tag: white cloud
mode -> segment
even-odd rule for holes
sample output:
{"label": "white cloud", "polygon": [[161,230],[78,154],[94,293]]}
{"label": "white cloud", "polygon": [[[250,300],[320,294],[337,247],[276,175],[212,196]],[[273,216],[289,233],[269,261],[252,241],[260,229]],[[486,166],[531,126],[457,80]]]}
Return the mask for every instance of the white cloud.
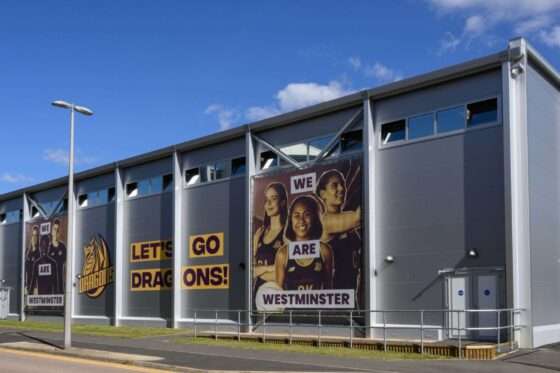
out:
{"label": "white cloud", "polygon": [[448,52],[452,52],[455,51],[460,44],[461,43],[461,39],[450,32],[446,32],[443,39],[441,40],[440,41],[440,47],[437,54],[441,55]]}
{"label": "white cloud", "polygon": [[362,64],[361,59],[358,57],[350,57],[348,60],[349,63],[354,70],[357,71],[361,68]]}
{"label": "white cloud", "polygon": [[275,101],[272,105],[262,106],[254,106],[247,109],[245,113],[245,118],[250,121],[255,121],[265,119],[282,113],[291,111],[323,102],[335,99],[354,92],[346,87],[341,81],[334,80],[326,84],[321,84],[312,82],[300,83],[290,83],[276,93],[275,97]]}
{"label": "white cloud", "polygon": [[325,85],[314,83],[290,83],[276,94],[279,109],[283,112],[290,111],[320,103],[325,101],[332,100],[350,93],[340,82],[334,80]]}
{"label": "white cloud", "polygon": [[28,182],[32,182],[34,179],[31,177],[21,174],[17,173],[17,174],[8,173],[4,173],[0,176],[0,180],[7,183],[15,184],[19,184]]}
{"label": "white cloud", "polygon": [[[69,155],[67,151],[59,148],[55,149],[48,148],[44,150],[43,155],[43,159],[51,162],[67,166],[69,162]],[[81,164],[86,165],[94,163],[97,160],[93,157],[80,155],[77,151],[74,157],[75,164]]]}
{"label": "white cloud", "polygon": [[246,119],[250,121],[256,121],[268,118],[279,114],[281,112],[278,108],[271,106],[254,106],[247,109],[245,113]]}
{"label": "white cloud", "polygon": [[464,30],[464,34],[472,36],[477,36],[485,31],[487,25],[487,21],[482,16],[478,15],[474,15],[467,18],[465,22]]}
{"label": "white cloud", "polygon": [[439,53],[453,51],[463,43],[467,48],[474,39],[480,39],[487,44],[495,38],[492,34],[492,29],[501,24],[507,26],[518,35],[525,36],[538,32],[544,42],[550,46],[556,46],[546,36],[555,30],[548,32],[543,29],[549,27],[552,22],[553,14],[560,12],[560,0],[427,0],[430,5],[440,13],[446,14],[451,13],[457,13],[460,17],[464,17],[465,22],[461,33],[456,37],[450,38],[451,33],[447,33],[445,37],[440,43]]}
{"label": "white cloud", "polygon": [[400,80],[402,79],[402,75],[394,70],[379,62],[375,62],[373,65],[364,67],[364,72],[366,76],[369,76],[374,78],[380,82],[388,82]]}
{"label": "white cloud", "polygon": [[552,23],[552,19],[547,15],[542,15],[536,17],[530,18],[519,23],[515,27],[515,33],[519,35],[527,34],[547,27]]}
{"label": "white cloud", "polygon": [[542,30],[540,33],[540,37],[543,42],[550,47],[560,47],[560,26],[555,26],[549,31]]}
{"label": "white cloud", "polygon": [[511,20],[529,17],[560,9],[560,0],[428,0],[438,10],[446,12],[453,11],[478,10],[484,10],[484,14],[493,19],[504,19]]}
{"label": "white cloud", "polygon": [[236,110],[232,109],[226,109],[223,105],[219,104],[213,104],[209,105],[205,111],[205,114],[213,114],[217,116],[220,128],[220,130],[225,130],[231,128],[234,123],[237,119],[238,115]]}

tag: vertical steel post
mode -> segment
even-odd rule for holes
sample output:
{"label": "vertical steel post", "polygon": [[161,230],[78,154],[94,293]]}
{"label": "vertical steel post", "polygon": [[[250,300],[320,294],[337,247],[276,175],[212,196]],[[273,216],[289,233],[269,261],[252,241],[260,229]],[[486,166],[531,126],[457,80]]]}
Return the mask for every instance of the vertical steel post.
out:
{"label": "vertical steel post", "polygon": [[[366,91],[364,92],[363,101],[363,153],[364,159],[363,188],[364,192],[363,221],[363,226],[365,235],[363,243],[363,247],[365,266],[365,307],[369,310],[375,310],[377,307],[376,292],[376,277],[375,273],[376,253],[376,187],[375,182],[377,142],[370,99]],[[373,338],[372,326],[376,321],[371,319],[372,315],[368,310],[365,316],[366,337]],[[377,316],[374,312],[373,317]]]}
{"label": "vertical steel post", "polygon": [[29,207],[30,209],[27,193],[23,193],[23,208],[22,231],[22,238],[21,253],[22,251],[20,282],[21,282],[20,295],[20,301],[19,320],[23,322],[26,318],[25,310],[26,296],[26,283],[25,279],[26,271],[25,265],[26,245],[26,223],[30,218]]}
{"label": "vertical steel post", "polygon": [[321,310],[318,310],[318,346],[321,347],[321,337],[322,331],[321,326]]}
{"label": "vertical steel post", "polygon": [[292,344],[292,310],[290,310],[289,313],[289,344]]}
{"label": "vertical steel post", "polygon": [[255,153],[251,132],[249,127],[247,127],[245,135],[245,158],[246,164],[245,187],[245,252],[245,282],[244,286],[245,304],[245,308],[248,310],[246,324],[246,331],[251,331],[252,327],[251,312],[253,306],[252,301],[253,297],[252,292],[252,273],[253,269],[252,258],[252,211],[252,177],[255,173],[256,166]]}
{"label": "vertical steel post", "polygon": [[194,324],[194,337],[197,338],[197,311],[194,311],[194,320],[193,318],[194,322],[193,322]]}
{"label": "vertical steel post", "polygon": [[354,347],[353,346],[353,312],[354,311],[350,310],[350,348]]}
{"label": "vertical steel post", "polygon": [[500,319],[500,315],[501,313],[498,309],[497,312],[497,347],[496,349],[499,354],[501,351],[500,345],[501,333],[501,329],[500,324],[501,326]]}
{"label": "vertical steel post", "polygon": [[215,325],[214,329],[215,333],[215,340],[219,339],[218,338],[218,312],[216,309],[215,316]]}
{"label": "vertical steel post", "polygon": [[515,328],[514,315],[514,311],[512,308],[510,311],[510,327],[511,325],[510,332],[510,337],[509,335],[510,341],[510,350],[513,350],[514,346],[514,336]]}
{"label": "vertical steel post", "polygon": [[123,171],[118,165],[115,169],[115,226],[115,263],[114,284],[115,290],[114,295],[114,315],[113,326],[120,326],[120,320],[123,314],[125,285],[124,285],[126,277],[124,273],[124,267],[125,261],[128,258],[126,254],[127,248],[125,244],[125,238],[124,234],[125,228],[125,192],[124,188]]}
{"label": "vertical steel post", "polygon": [[424,310],[421,310],[420,312],[421,330],[421,354],[424,354]]}
{"label": "vertical steel post", "polygon": [[241,330],[241,311],[238,311],[237,324],[237,338],[239,342],[241,339],[241,334],[240,336]]}
{"label": "vertical steel post", "polygon": [[183,238],[183,209],[182,205],[183,197],[183,187],[182,164],[179,152],[173,151],[173,214],[174,218],[173,223],[173,286],[172,290],[173,308],[172,324],[173,328],[178,328],[181,317],[182,305],[182,290],[181,261],[183,256],[186,238]]}
{"label": "vertical steel post", "polygon": [[463,312],[464,316],[465,314],[465,318],[466,320],[466,315],[464,312],[465,311],[455,311],[457,312],[458,320],[458,350],[459,359],[462,359],[462,343],[461,336],[462,338],[461,320],[460,313]]}
{"label": "vertical steel post", "polygon": [[64,349],[71,348],[72,344],[71,338],[73,290],[73,280],[72,276],[73,270],[74,244],[73,240],[74,234],[75,215],[74,206],[74,123],[75,111],[73,104],[70,111],[71,120],[70,121],[70,143],[69,166],[68,199],[68,214],[67,237],[66,269],[65,282],[64,315]]}
{"label": "vertical steel post", "polygon": [[384,347],[384,351],[387,352],[387,346],[386,323],[386,316],[385,311],[382,312],[383,322],[383,331]]}
{"label": "vertical steel post", "polygon": [[263,328],[263,332],[262,336],[263,342],[266,342],[266,311],[263,311],[263,322],[262,324]]}

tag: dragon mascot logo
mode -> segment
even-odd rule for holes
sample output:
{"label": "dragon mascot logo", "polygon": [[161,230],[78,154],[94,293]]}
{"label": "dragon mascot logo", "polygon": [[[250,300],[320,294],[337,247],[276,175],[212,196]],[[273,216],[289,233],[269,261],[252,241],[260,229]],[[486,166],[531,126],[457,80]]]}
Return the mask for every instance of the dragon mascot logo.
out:
{"label": "dragon mascot logo", "polygon": [[100,296],[108,285],[113,282],[114,273],[113,268],[110,262],[110,258],[108,250],[108,246],[104,238],[100,235],[95,235],[84,247],[84,259],[80,281],[79,292],[84,293],[91,298],[96,298]]}

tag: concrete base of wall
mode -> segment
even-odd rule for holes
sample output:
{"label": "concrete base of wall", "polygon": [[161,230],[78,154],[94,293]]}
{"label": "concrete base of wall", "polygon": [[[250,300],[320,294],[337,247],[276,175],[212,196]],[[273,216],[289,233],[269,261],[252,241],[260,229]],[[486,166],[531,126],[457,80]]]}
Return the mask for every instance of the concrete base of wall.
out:
{"label": "concrete base of wall", "polygon": [[122,317],[118,319],[121,326],[134,326],[155,327],[173,327],[172,320],[168,319],[143,317]]}
{"label": "concrete base of wall", "polygon": [[560,324],[551,324],[547,325],[533,327],[533,347],[538,347],[549,344],[556,343],[560,342]]}

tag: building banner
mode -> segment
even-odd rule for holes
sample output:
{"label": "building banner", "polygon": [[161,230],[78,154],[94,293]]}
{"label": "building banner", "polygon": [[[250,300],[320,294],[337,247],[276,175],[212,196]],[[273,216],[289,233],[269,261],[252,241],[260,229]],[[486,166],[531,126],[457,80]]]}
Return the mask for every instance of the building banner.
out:
{"label": "building banner", "polygon": [[96,233],[83,248],[83,262],[79,279],[79,294],[84,294],[93,299],[98,298],[114,280],[114,269],[111,263],[110,251],[107,243],[102,235]]}
{"label": "building banner", "polygon": [[25,304],[29,309],[61,310],[64,305],[64,295],[67,251],[66,247],[67,239],[67,216],[57,216],[48,219],[40,218],[26,224],[25,280]]}
{"label": "building banner", "polygon": [[363,307],[362,250],[362,160],[360,156],[333,161],[328,161],[300,170],[281,168],[275,172],[253,177],[252,252],[253,258],[253,303],[256,311],[280,311],[286,309],[353,309]]}

